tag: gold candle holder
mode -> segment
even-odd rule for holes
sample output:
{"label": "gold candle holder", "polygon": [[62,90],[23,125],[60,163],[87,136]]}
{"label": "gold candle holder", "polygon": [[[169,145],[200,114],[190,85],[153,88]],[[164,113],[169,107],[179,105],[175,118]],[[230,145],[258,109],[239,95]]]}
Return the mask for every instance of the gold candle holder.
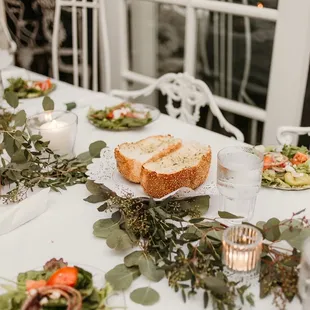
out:
{"label": "gold candle holder", "polygon": [[263,238],[261,232],[257,229],[251,226],[242,224],[242,225],[231,226],[224,231],[222,244],[223,244],[222,256],[222,260],[228,270],[235,272],[248,273],[255,275],[259,274],[260,266],[260,258],[262,250],[262,244]]}

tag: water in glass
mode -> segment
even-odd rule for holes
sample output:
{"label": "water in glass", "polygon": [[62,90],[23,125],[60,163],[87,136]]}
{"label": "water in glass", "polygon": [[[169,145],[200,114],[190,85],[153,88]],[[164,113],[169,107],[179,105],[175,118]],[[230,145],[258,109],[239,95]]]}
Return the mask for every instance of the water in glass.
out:
{"label": "water in glass", "polygon": [[220,195],[220,210],[229,212],[241,217],[243,218],[232,222],[248,221],[252,218],[256,201],[257,195],[261,186],[261,181],[263,162],[263,154],[259,152],[252,147],[235,146],[222,149],[218,154],[217,184]]}

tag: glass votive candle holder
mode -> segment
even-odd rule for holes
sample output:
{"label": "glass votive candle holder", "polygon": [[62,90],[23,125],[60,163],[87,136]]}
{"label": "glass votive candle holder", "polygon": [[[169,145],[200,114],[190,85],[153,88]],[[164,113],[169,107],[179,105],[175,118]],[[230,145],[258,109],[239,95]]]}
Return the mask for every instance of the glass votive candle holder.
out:
{"label": "glass votive candle holder", "polygon": [[50,142],[48,146],[54,153],[63,156],[69,157],[73,157],[74,153],[74,148],[77,130],[78,119],[77,115],[71,112],[67,111],[60,111],[56,110],[54,111],[45,111],[34,115],[28,118],[27,122],[27,126],[28,130],[31,135],[40,135],[42,136],[41,140]]}
{"label": "glass votive candle holder", "polygon": [[263,237],[259,230],[249,225],[242,225],[238,225],[232,226],[226,229],[223,234],[223,238],[222,242],[223,246],[222,255],[222,260],[227,269],[235,273],[250,274],[254,276],[258,275],[260,270],[260,261],[262,249],[262,245]]}

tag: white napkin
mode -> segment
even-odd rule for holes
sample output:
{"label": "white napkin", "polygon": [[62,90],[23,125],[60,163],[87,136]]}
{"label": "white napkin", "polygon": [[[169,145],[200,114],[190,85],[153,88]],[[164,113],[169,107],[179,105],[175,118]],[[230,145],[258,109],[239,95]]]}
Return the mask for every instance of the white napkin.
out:
{"label": "white napkin", "polygon": [[0,204],[0,235],[6,234],[24,224],[37,217],[46,211],[48,207],[47,200],[48,202],[48,194],[51,189],[47,188],[31,193],[29,193],[29,197],[19,203],[7,205]]}
{"label": "white napkin", "polygon": [[[4,89],[8,87],[10,85],[8,81],[8,79],[13,78],[21,78],[25,80],[29,80],[29,74],[25,69],[19,68],[13,67],[15,68],[10,67],[12,68],[8,68],[1,71],[1,74],[3,86]],[[0,55],[1,57],[1,53]]]}

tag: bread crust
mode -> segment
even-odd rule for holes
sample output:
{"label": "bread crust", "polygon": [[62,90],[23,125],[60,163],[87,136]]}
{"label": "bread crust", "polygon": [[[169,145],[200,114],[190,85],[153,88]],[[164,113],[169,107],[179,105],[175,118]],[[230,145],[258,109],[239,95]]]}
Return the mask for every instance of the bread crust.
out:
{"label": "bread crust", "polygon": [[140,183],[146,193],[150,196],[154,198],[161,198],[178,189],[182,187],[188,187],[192,189],[195,189],[205,182],[208,176],[211,163],[211,149],[209,145],[207,152],[203,155],[201,159],[197,165],[192,167],[186,168],[177,172],[168,174],[163,174],[151,171],[142,166],[141,175],[141,179]]}
{"label": "bread crust", "polygon": [[[122,154],[120,150],[121,147],[126,147],[126,145],[130,145],[142,143],[146,140],[150,138],[148,137],[137,142],[120,144],[114,151],[115,158],[117,163],[117,167],[122,176],[128,180],[134,183],[140,183],[142,167],[146,162],[141,163],[138,160],[129,158]],[[171,153],[178,149],[183,145],[181,139],[179,142],[169,146],[162,151],[158,153],[148,160],[147,162],[152,161],[157,160]],[[154,138],[162,138],[168,136],[166,135],[159,135],[155,136],[151,136]],[[169,136],[171,137],[171,135],[167,135]]]}

